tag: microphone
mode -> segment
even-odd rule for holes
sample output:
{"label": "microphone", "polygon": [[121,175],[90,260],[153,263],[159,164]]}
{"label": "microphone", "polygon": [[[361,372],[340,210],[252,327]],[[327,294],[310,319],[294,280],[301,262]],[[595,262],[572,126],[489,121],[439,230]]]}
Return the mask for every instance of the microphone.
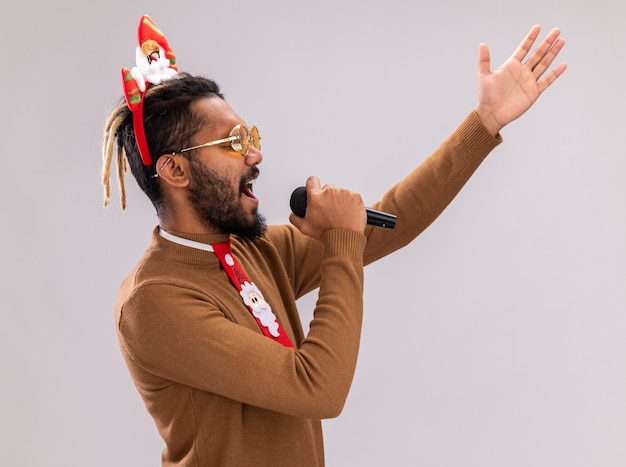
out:
{"label": "microphone", "polygon": [[[395,227],[397,216],[370,208],[366,207],[367,221],[368,225],[390,229],[394,229]],[[305,186],[302,186],[295,189],[292,193],[290,200],[290,206],[293,213],[299,217],[304,217],[306,212],[307,204],[307,195]]]}

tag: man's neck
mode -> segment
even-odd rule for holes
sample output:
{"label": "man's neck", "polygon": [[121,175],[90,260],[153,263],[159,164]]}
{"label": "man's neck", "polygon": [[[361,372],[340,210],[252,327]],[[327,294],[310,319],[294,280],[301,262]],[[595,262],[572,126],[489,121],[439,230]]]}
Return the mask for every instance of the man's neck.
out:
{"label": "man's neck", "polygon": [[191,234],[197,234],[201,235],[206,234],[216,234],[223,233],[219,229],[211,227],[199,221],[193,216],[184,216],[178,215],[174,217],[166,216],[159,218],[159,227],[164,230],[170,232],[177,232]]}

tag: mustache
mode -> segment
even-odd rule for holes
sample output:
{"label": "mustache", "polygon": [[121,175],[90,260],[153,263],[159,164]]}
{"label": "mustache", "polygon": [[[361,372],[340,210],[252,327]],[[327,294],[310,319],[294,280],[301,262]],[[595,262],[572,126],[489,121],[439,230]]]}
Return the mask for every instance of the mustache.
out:
{"label": "mustache", "polygon": [[242,176],[240,183],[240,187],[244,187],[250,180],[255,179],[260,175],[260,171],[256,166],[252,166],[246,175]]}

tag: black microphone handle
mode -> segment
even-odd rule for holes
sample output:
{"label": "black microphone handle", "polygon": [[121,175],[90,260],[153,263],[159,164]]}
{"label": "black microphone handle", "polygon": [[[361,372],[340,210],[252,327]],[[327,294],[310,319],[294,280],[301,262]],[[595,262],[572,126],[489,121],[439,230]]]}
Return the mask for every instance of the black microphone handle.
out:
{"label": "black microphone handle", "polygon": [[380,211],[367,207],[366,206],[367,222],[368,225],[390,229],[394,229],[396,224],[397,216],[392,214]]}
{"label": "black microphone handle", "polygon": [[[397,216],[370,208],[366,207],[367,221],[368,225],[390,229],[394,229],[395,227]],[[300,217],[304,217],[306,212],[307,200],[306,188],[302,186],[295,189],[292,193],[290,200],[290,206],[293,213]]]}

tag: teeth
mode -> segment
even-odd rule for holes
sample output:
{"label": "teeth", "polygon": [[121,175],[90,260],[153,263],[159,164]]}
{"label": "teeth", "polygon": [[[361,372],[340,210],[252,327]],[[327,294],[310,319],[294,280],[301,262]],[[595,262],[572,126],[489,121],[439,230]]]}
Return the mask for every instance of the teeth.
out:
{"label": "teeth", "polygon": [[246,193],[247,191],[250,196],[253,196],[253,186],[256,180],[257,179],[253,179],[253,180],[247,180],[243,186],[243,191],[245,195],[245,191]]}
{"label": "teeth", "polygon": [[255,198],[254,193],[253,187],[257,180],[257,176],[256,174],[252,174],[252,178],[245,180],[241,187],[241,190],[244,195],[249,197],[250,198]]}

